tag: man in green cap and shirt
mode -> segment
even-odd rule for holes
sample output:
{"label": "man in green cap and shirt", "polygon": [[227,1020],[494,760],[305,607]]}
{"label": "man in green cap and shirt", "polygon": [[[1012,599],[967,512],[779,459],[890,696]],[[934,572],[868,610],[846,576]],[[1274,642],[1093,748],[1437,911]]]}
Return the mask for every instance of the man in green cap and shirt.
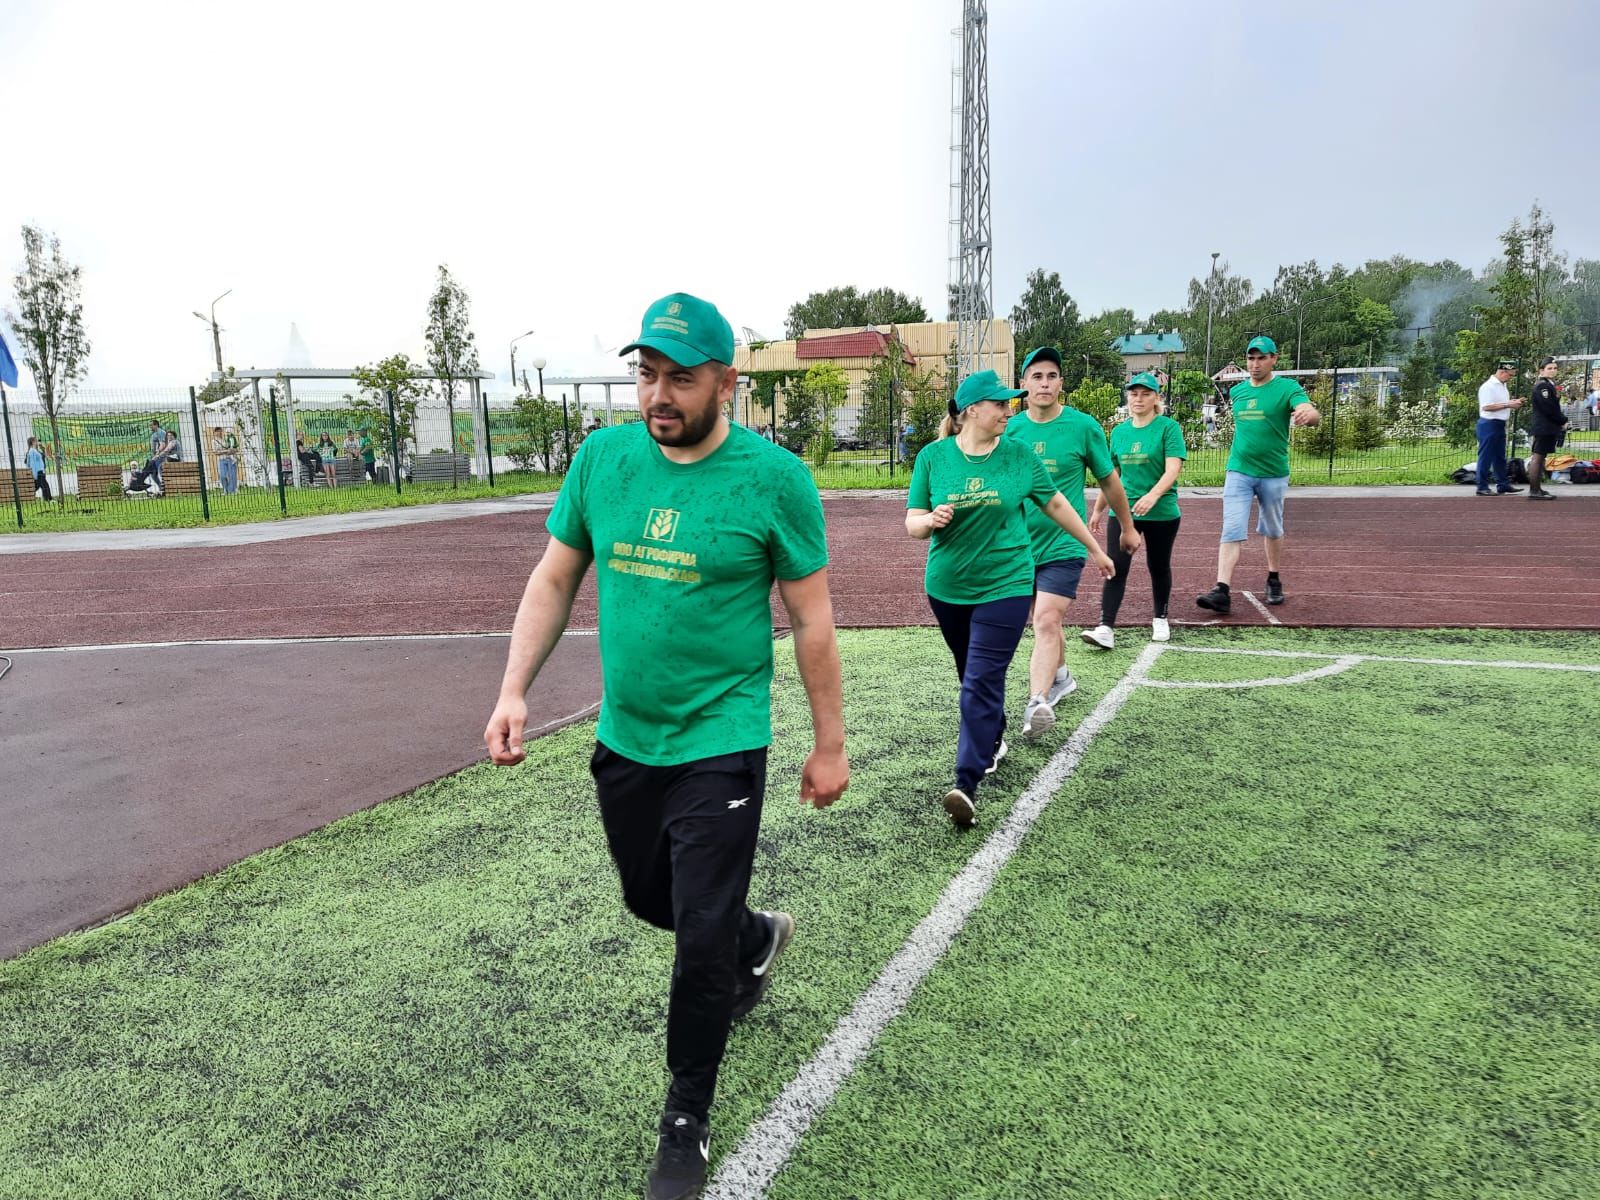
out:
{"label": "man in green cap and shirt", "polygon": [[1247,346],[1248,379],[1236,384],[1230,394],[1234,426],[1233,442],[1227,463],[1223,497],[1223,520],[1216,587],[1196,600],[1200,607],[1223,615],[1231,611],[1230,579],[1245,540],[1252,498],[1259,507],[1257,532],[1264,536],[1268,569],[1265,603],[1276,606],[1285,600],[1280,575],[1284,502],[1289,482],[1289,428],[1316,425],[1321,417],[1298,382],[1274,374],[1278,356],[1274,340],[1258,335]]}
{"label": "man in green cap and shirt", "polygon": [[[1060,494],[1065,497],[1080,520],[1086,519],[1085,474],[1091,471],[1119,520],[1121,549],[1131,556],[1141,545],[1121,480],[1112,460],[1106,434],[1096,419],[1062,403],[1063,378],[1061,353],[1051,345],[1033,350],[1022,362],[1019,386],[1025,389],[1026,409],[1007,422],[1006,435],[1030,446],[1045,465]],[[1035,565],[1035,591],[1032,614],[1034,641],[1029,667],[1030,687],[1022,728],[1024,736],[1037,736],[1055,725],[1054,705],[1078,686],[1065,662],[1063,624],[1071,601],[1075,598],[1088,551],[1044,512],[1026,505],[1026,515]]]}
{"label": "man in green cap and shirt", "polygon": [[549,542],[528,583],[515,620],[504,681],[484,737],[494,763],[508,765],[522,761],[528,690],[567,623],[573,598],[591,561],[596,563],[603,698],[591,767],[602,821],[629,910],[677,937],[667,1021],[667,1063],[671,1078],[648,1180],[650,1200],[678,1200],[701,1195],[709,1156],[709,1113],[731,1021],[754,1008],[795,928],[785,912],[751,912],[746,903],[765,789],[773,665],[770,592],[775,579],[792,624],[796,660],[810,703],[815,742],[801,772],[800,799],[821,809],[833,803],[848,786],[839,665],[827,575],[827,553],[821,500],[803,461],[724,416],[737,384],[731,326],[709,302],[678,292],[649,306],[639,337],[622,352],[638,351],[637,389],[643,421],[597,430],[583,441],[548,519]]}

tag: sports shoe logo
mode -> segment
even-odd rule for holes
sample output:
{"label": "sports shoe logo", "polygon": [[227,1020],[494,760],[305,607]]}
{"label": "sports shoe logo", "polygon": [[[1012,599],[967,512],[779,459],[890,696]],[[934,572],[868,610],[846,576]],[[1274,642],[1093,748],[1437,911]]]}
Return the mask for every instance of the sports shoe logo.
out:
{"label": "sports shoe logo", "polygon": [[729,810],[740,808],[746,806],[750,797],[742,798],[728,801],[727,806]]}
{"label": "sports shoe logo", "polygon": [[981,491],[983,489],[984,481],[982,477],[969,477],[966,482],[966,490],[970,493]]}
{"label": "sports shoe logo", "polygon": [[680,514],[679,510],[655,508],[650,511],[644,534],[646,540],[670,543],[674,538],[677,531]]}

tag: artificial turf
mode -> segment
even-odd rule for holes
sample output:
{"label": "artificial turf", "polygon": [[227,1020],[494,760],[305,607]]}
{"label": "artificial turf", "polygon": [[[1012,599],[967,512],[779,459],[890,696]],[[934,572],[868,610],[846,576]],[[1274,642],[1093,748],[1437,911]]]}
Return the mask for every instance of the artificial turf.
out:
{"label": "artificial turf", "polygon": [[[1594,1121],[1600,799],[1571,732],[1600,720],[1595,677],[1369,663],[1329,680],[1249,691],[1140,690],[1097,740],[968,927],[776,1180],[774,1196],[1594,1196],[1600,1173]],[[606,856],[586,769],[592,724],[538,740],[519,769],[475,767],[163,897],[124,919],[0,965],[0,1197],[585,1197],[638,1195],[664,1084],[661,1047],[671,939],[626,916]],[[800,928],[767,1001],[733,1033],[714,1122],[714,1154],[726,1153],[817,1047],[1079,718],[1122,676],[1137,646],[1110,655],[1068,651],[1083,683],[1048,742],[1021,744],[980,798],[980,829],[960,835],[942,817],[956,725],[954,675],[932,630],[842,633],[854,782],[841,804],[817,814],[794,799],[809,717],[787,647],[780,646],[770,787],[752,902],[793,911]],[[1599,662],[1587,639],[1564,635],[1180,630],[1178,645]],[[1160,679],[1229,680],[1301,672],[1317,662],[1167,653],[1156,665]],[[1019,699],[1026,642],[1010,690]]]}

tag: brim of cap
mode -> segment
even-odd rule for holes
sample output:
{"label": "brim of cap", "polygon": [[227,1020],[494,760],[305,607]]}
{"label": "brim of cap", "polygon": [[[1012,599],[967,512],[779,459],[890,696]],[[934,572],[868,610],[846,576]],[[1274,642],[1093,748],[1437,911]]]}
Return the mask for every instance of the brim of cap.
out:
{"label": "brim of cap", "polygon": [[975,403],[991,400],[1002,401],[1007,401],[1021,397],[1025,397],[1028,392],[1024,389],[1006,389],[1002,388],[994,392],[973,397],[961,406],[963,410]]}
{"label": "brim of cap", "polygon": [[642,338],[621,348],[618,356],[625,356],[635,350],[642,348],[648,348],[664,355],[679,365],[687,367],[696,367],[714,359],[684,342],[664,337],[651,336]]}

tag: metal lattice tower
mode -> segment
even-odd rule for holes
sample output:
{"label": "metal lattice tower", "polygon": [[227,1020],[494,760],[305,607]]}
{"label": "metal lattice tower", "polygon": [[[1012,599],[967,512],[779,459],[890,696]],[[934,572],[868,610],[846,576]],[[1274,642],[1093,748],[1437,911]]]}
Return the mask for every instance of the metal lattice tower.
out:
{"label": "metal lattice tower", "polygon": [[987,88],[987,0],[964,0],[964,20],[960,31],[960,56],[952,79],[952,228],[951,281],[954,291],[954,318],[957,323],[957,360],[960,379],[978,369],[990,357],[993,305],[988,93]]}

